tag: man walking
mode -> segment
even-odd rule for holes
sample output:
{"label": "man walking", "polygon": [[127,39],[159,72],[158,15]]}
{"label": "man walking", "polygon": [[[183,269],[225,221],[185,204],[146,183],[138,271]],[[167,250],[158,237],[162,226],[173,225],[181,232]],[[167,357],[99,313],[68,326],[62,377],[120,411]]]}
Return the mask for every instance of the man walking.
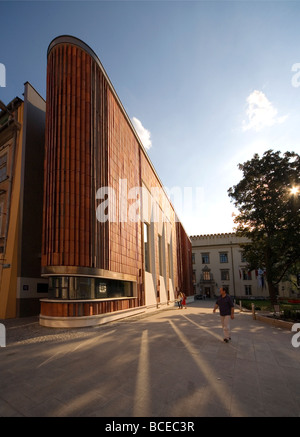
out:
{"label": "man walking", "polygon": [[221,318],[221,322],[223,330],[224,336],[224,342],[228,343],[231,339],[230,328],[230,319],[234,319],[234,306],[233,302],[231,298],[221,286],[220,291],[220,295],[215,304],[213,311],[215,313],[216,309],[219,308]]}

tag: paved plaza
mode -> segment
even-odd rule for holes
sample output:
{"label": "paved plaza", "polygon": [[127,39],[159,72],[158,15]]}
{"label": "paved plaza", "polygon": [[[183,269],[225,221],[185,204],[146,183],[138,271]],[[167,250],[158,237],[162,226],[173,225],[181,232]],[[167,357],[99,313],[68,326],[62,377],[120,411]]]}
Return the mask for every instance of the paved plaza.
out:
{"label": "paved plaza", "polygon": [[300,417],[300,347],[294,348],[291,341],[294,333],[252,319],[252,314],[235,310],[235,318],[232,322],[232,341],[227,344],[223,342],[219,314],[212,314],[214,300],[191,302],[185,310],[171,306],[166,309],[109,323],[101,326],[68,330],[48,328],[40,326],[36,317],[0,321],[6,326],[6,347],[0,348],[0,416],[8,417],[140,417]]}

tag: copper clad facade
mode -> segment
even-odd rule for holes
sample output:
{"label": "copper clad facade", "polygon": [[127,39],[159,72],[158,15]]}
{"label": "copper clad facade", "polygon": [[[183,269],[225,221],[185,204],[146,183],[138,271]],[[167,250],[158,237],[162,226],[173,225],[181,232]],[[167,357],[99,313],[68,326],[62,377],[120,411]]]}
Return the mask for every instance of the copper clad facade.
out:
{"label": "copper clad facade", "polygon": [[92,202],[92,186],[91,182],[92,172],[91,116],[92,116],[91,97],[91,58],[83,51],[77,47],[65,44],[61,44],[54,47],[48,57],[47,84],[46,141],[44,215],[44,233],[42,265],[72,265],[92,266],[92,222],[91,218]]}
{"label": "copper clad facade", "polygon": [[[144,238],[143,229],[144,221],[151,221],[145,216],[133,221],[122,215],[130,206],[127,196],[131,187],[142,187],[150,193],[152,187],[163,187],[107,75],[95,53],[80,40],[67,36],[54,39],[48,48],[46,129],[45,140],[44,223],[42,253],[42,274],[49,277],[76,276],[103,278],[113,281],[128,281],[135,286],[124,294],[125,301],[117,305],[94,304],[98,314],[104,311],[109,305],[110,311],[147,305],[147,282],[144,259]],[[182,265],[181,252],[177,252],[176,216],[172,206],[168,215],[168,224],[153,223],[151,227],[152,243],[152,280],[147,279],[149,284],[154,284],[155,301],[160,302],[162,285],[159,273],[159,250],[163,251],[165,263],[164,276],[166,301],[174,299],[174,294],[178,289],[178,268],[182,279],[186,267],[186,258]],[[97,208],[104,199],[98,196],[98,190],[107,186],[114,194],[107,207],[111,214],[109,220],[102,222],[97,219]],[[163,236],[160,243],[162,247],[157,246],[157,235]],[[45,314],[47,302],[43,301],[42,307]],[[91,298],[98,298],[97,292],[93,292]],[[182,228],[181,233],[191,243]],[[97,281],[96,286],[101,291],[101,285]],[[187,288],[186,294],[191,294],[192,290]]]}

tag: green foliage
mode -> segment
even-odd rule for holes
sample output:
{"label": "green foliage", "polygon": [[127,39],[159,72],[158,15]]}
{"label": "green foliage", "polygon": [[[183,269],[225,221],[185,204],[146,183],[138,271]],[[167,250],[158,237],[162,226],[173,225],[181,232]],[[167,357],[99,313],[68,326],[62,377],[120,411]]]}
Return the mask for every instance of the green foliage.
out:
{"label": "green foliage", "polygon": [[284,314],[284,319],[289,320],[296,321],[300,321],[300,311],[289,309],[285,309],[283,310]]}
{"label": "green foliage", "polygon": [[271,305],[270,300],[254,300],[256,299],[247,300],[241,299],[241,301],[242,307],[247,309],[250,310],[252,309],[252,304],[254,304],[255,310],[260,311],[272,311],[273,306]]}
{"label": "green foliage", "polygon": [[285,152],[282,157],[280,152],[275,152],[268,149],[261,158],[256,153],[251,160],[239,165],[239,169],[243,172],[243,178],[239,183],[228,190],[228,194],[239,212],[235,219],[237,235],[248,239],[249,243],[243,246],[245,258],[249,265],[249,269],[266,269],[266,275],[272,303],[276,301],[276,286],[286,274],[290,270],[300,261],[300,192],[292,194],[292,187],[300,187],[300,156],[293,152]]}

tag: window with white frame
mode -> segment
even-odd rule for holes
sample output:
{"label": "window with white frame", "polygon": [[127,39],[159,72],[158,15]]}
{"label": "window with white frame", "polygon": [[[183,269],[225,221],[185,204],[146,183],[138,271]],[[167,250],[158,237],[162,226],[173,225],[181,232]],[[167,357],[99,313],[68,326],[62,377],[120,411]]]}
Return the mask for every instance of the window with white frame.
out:
{"label": "window with white frame", "polygon": [[246,296],[250,295],[248,296],[252,295],[252,290],[251,285],[245,285],[245,294]]}

